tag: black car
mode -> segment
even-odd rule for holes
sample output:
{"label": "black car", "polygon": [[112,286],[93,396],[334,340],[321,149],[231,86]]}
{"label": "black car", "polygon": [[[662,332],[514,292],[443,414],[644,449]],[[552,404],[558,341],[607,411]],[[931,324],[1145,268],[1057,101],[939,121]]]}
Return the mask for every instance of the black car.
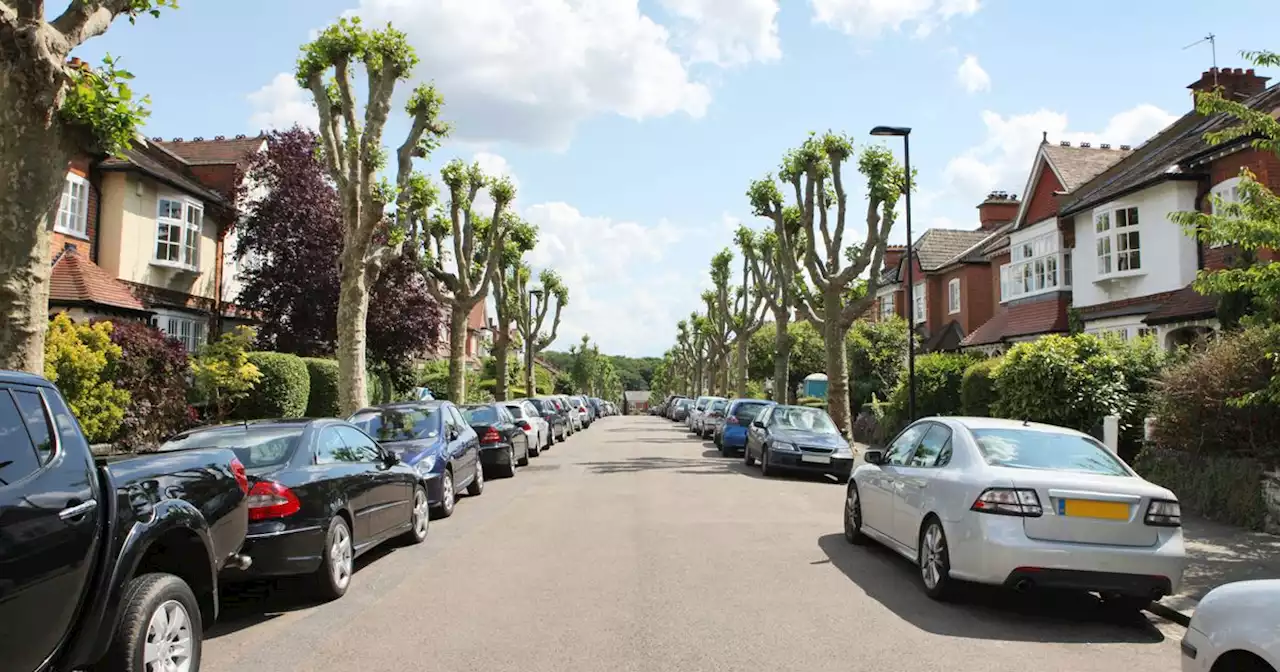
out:
{"label": "black car", "polygon": [[287,575],[310,575],[318,597],[331,600],[342,596],[348,588],[357,556],[396,536],[413,544],[426,540],[430,517],[426,479],[355,426],[337,419],[314,420],[257,421],[199,428],[184,432],[162,445],[161,452],[211,447],[230,448],[245,465],[249,481],[249,531],[244,550],[254,560],[248,569],[229,575],[235,579]]}
{"label": "black car", "polygon": [[552,399],[539,397],[526,399],[540,412],[551,428],[551,433],[555,441],[562,441],[569,436],[571,425],[567,411],[561,410]]}
{"label": "black car", "polygon": [[0,632],[0,667],[7,671],[74,670],[199,669],[203,633],[219,609],[219,572],[250,560],[239,552],[246,537],[248,483],[244,467],[229,449],[210,449],[174,455],[142,455],[95,459],[77,421],[57,389],[42,377],[0,370]]}
{"label": "black car", "polygon": [[517,466],[527,466],[529,462],[529,442],[524,430],[516,424],[514,419],[502,404],[493,403],[489,404],[468,405],[461,407],[464,417],[480,438],[480,460],[484,468],[503,477],[511,477],[515,475]]}
{"label": "black car", "polygon": [[762,474],[767,476],[784,469],[823,473],[835,477],[841,483],[848,482],[853,468],[854,456],[850,445],[826,412],[822,409],[802,406],[774,405],[764,409],[752,421],[748,430],[744,450],[744,463],[751,467],[759,460]]}

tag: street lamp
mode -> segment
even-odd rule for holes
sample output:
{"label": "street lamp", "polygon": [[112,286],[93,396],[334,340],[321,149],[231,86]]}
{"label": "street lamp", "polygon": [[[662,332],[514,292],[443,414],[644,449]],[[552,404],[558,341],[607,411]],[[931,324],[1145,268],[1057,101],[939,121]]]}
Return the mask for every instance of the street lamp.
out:
{"label": "street lamp", "polygon": [[915,320],[914,311],[912,215],[911,205],[912,175],[910,163],[909,140],[911,127],[876,126],[871,131],[871,136],[886,137],[902,137],[904,142],[904,166],[906,178],[905,198],[906,228],[906,290],[907,316],[909,329],[908,340],[908,421],[914,421],[915,417],[916,399],[914,355]]}
{"label": "street lamp", "polygon": [[526,356],[526,381],[527,387],[535,388],[526,390],[527,394],[531,397],[536,396],[536,377],[534,373],[534,342],[538,338],[536,320],[536,305],[541,299],[544,293],[543,289],[535,287],[528,290],[531,297],[529,308],[528,322],[529,326],[527,331],[528,335],[524,344]]}

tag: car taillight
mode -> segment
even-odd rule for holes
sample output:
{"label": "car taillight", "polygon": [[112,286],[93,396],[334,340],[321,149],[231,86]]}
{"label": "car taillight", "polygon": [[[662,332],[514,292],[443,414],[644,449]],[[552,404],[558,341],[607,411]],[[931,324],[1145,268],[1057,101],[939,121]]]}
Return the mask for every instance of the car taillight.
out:
{"label": "car taillight", "polygon": [[249,520],[253,521],[290,516],[300,510],[300,502],[294,493],[287,487],[273,481],[260,481],[255,484],[249,492],[247,498],[249,506],[248,516]]}
{"label": "car taillight", "polygon": [[1150,502],[1144,521],[1147,525],[1165,527],[1180,527],[1180,506],[1178,502],[1169,500],[1154,500]]}
{"label": "car taillight", "polygon": [[501,441],[501,436],[495,428],[490,427],[481,438],[481,443],[496,443]]}
{"label": "car taillight", "polygon": [[249,487],[246,469],[242,462],[237,458],[233,457],[230,463],[230,469],[236,481],[242,492],[247,495],[249,492]]}
{"label": "car taillight", "polygon": [[1044,512],[1035,490],[1010,488],[988,488],[973,503],[971,510],[984,513],[1028,517],[1040,517]]}
{"label": "car taillight", "polygon": [[522,429],[526,431],[532,431],[533,428],[529,422],[524,420],[518,421],[518,426]]}

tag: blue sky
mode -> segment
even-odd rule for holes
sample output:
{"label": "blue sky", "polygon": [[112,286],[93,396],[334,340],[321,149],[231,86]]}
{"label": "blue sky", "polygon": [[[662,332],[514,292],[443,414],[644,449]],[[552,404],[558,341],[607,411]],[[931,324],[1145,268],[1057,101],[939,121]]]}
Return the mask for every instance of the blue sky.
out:
{"label": "blue sky", "polygon": [[[1219,66],[1240,67],[1240,49],[1279,48],[1266,20],[1273,0],[1236,0],[1226,12],[1220,3],[1180,0],[1157,3],[1090,0],[1062,3],[1007,0],[242,0],[183,0],[181,9],[131,26],[123,21],[76,53],[89,61],[111,52],[137,75],[136,87],[153,99],[146,134],[168,138],[250,133],[314,119],[310,102],[289,78],[301,43],[345,11],[406,30],[422,58],[414,77],[437,82],[458,131],[426,168],[458,155],[514,177],[519,185],[518,208],[543,231],[531,262],[557,267],[570,283],[571,299],[555,349],[563,349],[587,332],[610,354],[658,355],[672,343],[676,321],[698,307],[710,256],[727,245],[738,222],[764,227],[750,216],[744,195],[748,182],[774,169],[783,152],[814,130],[836,129],[867,143],[866,131],[876,123],[912,126],[912,161],[919,174],[915,227],[977,228],[975,205],[993,188],[1020,194],[1039,139],[1138,144],[1191,107],[1187,86],[1211,63],[1208,45],[1182,49],[1211,31],[1217,35]],[[387,145],[398,144],[406,125],[399,118],[387,129]]]}

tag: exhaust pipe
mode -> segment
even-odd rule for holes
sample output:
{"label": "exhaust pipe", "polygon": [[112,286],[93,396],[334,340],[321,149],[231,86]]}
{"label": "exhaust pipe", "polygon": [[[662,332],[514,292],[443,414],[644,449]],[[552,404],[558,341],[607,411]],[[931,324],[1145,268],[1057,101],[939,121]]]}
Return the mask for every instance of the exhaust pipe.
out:
{"label": "exhaust pipe", "polygon": [[1022,578],[1017,580],[1013,586],[1013,590],[1018,593],[1024,593],[1031,587],[1032,583],[1030,579]]}
{"label": "exhaust pipe", "polygon": [[242,571],[247,570],[251,567],[253,561],[250,556],[241,553],[237,553],[230,556],[226,564],[226,567]]}

